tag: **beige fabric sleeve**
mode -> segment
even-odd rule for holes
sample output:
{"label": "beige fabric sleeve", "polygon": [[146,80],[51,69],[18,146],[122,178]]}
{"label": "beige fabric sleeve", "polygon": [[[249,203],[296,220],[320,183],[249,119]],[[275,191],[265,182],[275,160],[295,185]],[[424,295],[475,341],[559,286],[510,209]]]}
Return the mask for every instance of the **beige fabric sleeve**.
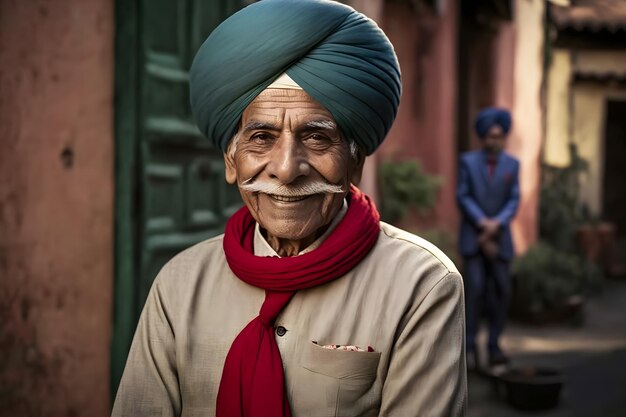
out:
{"label": "beige fabric sleeve", "polygon": [[388,373],[384,383],[380,416],[456,417],[465,415],[467,404],[467,381],[465,357],[465,343],[464,300],[462,279],[458,272],[450,272],[437,282],[420,304],[409,310],[406,323],[399,331],[399,335],[392,354]]}
{"label": "beige fabric sleeve", "polygon": [[177,377],[175,351],[174,334],[171,323],[172,319],[168,313],[166,294],[160,282],[160,278],[165,273],[165,269],[159,275],[152,286],[138,324],[124,372],[117,393],[112,413],[112,417],[170,417],[179,416],[181,412],[181,399]]}

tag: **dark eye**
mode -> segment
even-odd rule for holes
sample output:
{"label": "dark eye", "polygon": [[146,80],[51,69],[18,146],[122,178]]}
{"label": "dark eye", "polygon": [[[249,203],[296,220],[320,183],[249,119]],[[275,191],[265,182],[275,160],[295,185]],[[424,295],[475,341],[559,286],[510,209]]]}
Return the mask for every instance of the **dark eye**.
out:
{"label": "dark eye", "polygon": [[317,133],[312,133],[305,137],[303,143],[311,149],[316,150],[324,150],[328,148],[333,145],[333,141],[330,137],[323,133],[315,132]]}
{"label": "dark eye", "polygon": [[328,142],[330,139],[326,135],[318,133],[313,133],[307,137],[306,140],[317,143],[326,142]]}
{"label": "dark eye", "polygon": [[265,142],[269,141],[273,139],[273,137],[267,133],[263,132],[259,132],[254,134],[253,134],[250,139],[254,141],[261,142]]}

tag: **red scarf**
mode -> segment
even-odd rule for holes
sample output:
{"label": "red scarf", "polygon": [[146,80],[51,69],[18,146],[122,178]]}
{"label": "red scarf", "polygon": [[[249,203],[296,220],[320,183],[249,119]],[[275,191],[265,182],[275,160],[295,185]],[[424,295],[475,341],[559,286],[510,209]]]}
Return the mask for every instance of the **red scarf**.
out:
{"label": "red scarf", "polygon": [[368,197],[352,185],[350,192],[348,211],[327,239],[315,250],[299,256],[282,258],[268,257],[258,257],[253,254],[254,220],[246,207],[239,210],[228,220],[223,243],[227,262],[235,275],[248,284],[265,289],[265,299],[258,316],[249,323],[234,340],[226,358],[218,393],[216,415],[220,417],[290,417],[290,410],[285,388],[282,361],[273,330],[274,320],[298,290],[310,288],[329,282],[346,274],[366,256],[376,243],[379,232],[379,215],[374,205]]}

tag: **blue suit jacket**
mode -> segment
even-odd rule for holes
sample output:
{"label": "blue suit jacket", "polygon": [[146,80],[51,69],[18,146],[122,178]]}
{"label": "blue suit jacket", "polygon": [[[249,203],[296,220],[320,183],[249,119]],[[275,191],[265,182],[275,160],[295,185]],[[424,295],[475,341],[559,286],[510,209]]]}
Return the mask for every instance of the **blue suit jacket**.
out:
{"label": "blue suit jacket", "polygon": [[494,174],[489,177],[487,163],[487,155],[485,151],[479,150],[465,153],[460,158],[457,188],[457,202],[462,213],[462,218],[459,241],[460,251],[463,256],[472,256],[478,253],[479,249],[477,241],[480,232],[479,227],[480,222],[486,218],[496,219],[500,222],[499,245],[499,257],[505,260],[511,260],[514,255],[513,244],[509,225],[517,210],[519,202],[519,161],[503,151],[498,157]]}

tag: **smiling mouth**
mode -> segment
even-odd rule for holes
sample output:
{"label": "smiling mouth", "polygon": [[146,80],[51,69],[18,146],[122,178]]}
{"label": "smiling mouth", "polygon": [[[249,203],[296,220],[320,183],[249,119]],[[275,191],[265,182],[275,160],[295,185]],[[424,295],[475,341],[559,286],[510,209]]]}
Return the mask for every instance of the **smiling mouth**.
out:
{"label": "smiling mouth", "polygon": [[268,195],[269,197],[277,201],[286,202],[296,202],[301,201],[309,197],[310,197],[310,195],[298,196],[289,196],[291,197],[277,195],[269,194]]}

